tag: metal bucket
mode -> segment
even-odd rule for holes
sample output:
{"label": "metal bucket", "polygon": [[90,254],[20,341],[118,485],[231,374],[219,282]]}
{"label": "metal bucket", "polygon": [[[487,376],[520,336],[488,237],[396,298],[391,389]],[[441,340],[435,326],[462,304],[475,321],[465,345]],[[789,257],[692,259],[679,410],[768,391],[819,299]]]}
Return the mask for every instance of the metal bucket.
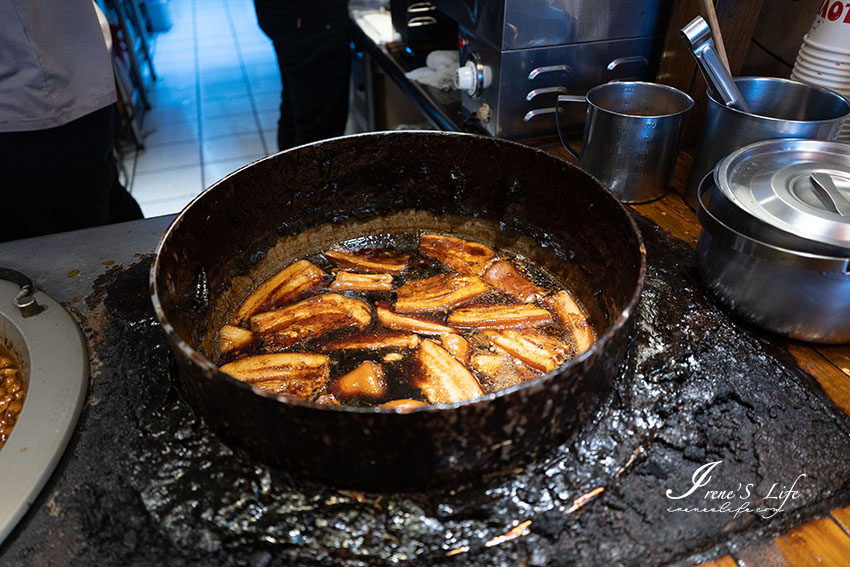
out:
{"label": "metal bucket", "polygon": [[826,140],[837,140],[845,119],[850,113],[850,103],[843,97],[829,90],[779,78],[750,77],[734,79],[736,84],[747,102],[751,111],[747,113],[727,107],[709,94],[708,108],[685,190],[685,199],[692,208],[698,210],[698,187],[703,177],[715,167],[718,162],[733,151],[757,141],[778,138],[806,138]]}

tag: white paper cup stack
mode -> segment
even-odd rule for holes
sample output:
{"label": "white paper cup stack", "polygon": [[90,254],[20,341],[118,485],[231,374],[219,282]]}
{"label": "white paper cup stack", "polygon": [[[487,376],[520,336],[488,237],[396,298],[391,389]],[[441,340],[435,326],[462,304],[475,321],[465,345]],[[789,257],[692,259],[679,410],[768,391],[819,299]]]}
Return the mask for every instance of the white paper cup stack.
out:
{"label": "white paper cup stack", "polygon": [[[791,76],[793,80],[830,89],[850,99],[850,4],[837,0],[824,0],[807,35],[804,36]],[[844,125],[839,136],[839,140],[850,143],[850,119]]]}

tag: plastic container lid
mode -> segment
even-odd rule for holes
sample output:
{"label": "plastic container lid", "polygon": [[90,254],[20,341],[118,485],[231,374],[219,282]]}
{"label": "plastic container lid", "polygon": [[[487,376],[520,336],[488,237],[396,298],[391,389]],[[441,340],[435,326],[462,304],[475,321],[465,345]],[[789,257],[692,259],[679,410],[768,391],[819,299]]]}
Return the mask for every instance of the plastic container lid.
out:
{"label": "plastic container lid", "polygon": [[739,209],[775,230],[810,241],[850,250],[850,145],[836,142],[800,139],[777,139],[759,142],[737,150],[719,162],[714,172],[715,184],[727,199]]}

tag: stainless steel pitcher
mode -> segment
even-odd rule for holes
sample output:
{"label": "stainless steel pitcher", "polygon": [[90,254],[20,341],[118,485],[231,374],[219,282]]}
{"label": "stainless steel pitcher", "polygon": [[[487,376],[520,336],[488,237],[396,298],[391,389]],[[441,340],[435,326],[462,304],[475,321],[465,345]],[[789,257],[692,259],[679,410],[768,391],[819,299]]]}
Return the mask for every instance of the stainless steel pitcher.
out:
{"label": "stainless steel pitcher", "polygon": [[662,196],[666,191],[677,153],[679,140],[687,114],[693,105],[693,99],[683,92],[667,85],[642,82],[610,82],[593,88],[584,96],[562,95],[558,97],[558,107],[565,102],[587,102],[587,108],[581,157],[562,141],[564,147],[579,159],[581,167],[601,181],[623,202],[645,202]]}

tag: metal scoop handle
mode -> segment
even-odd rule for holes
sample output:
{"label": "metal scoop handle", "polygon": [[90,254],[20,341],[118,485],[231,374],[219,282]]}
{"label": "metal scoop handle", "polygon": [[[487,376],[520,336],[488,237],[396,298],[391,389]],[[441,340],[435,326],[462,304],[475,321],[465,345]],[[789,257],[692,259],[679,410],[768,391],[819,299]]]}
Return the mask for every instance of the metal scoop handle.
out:
{"label": "metal scoop handle", "polygon": [[717,54],[708,24],[701,16],[698,16],[681,30],[682,36],[688,44],[712,94],[727,106],[748,113],[749,109],[743,97],[735,84],[731,75]]}

